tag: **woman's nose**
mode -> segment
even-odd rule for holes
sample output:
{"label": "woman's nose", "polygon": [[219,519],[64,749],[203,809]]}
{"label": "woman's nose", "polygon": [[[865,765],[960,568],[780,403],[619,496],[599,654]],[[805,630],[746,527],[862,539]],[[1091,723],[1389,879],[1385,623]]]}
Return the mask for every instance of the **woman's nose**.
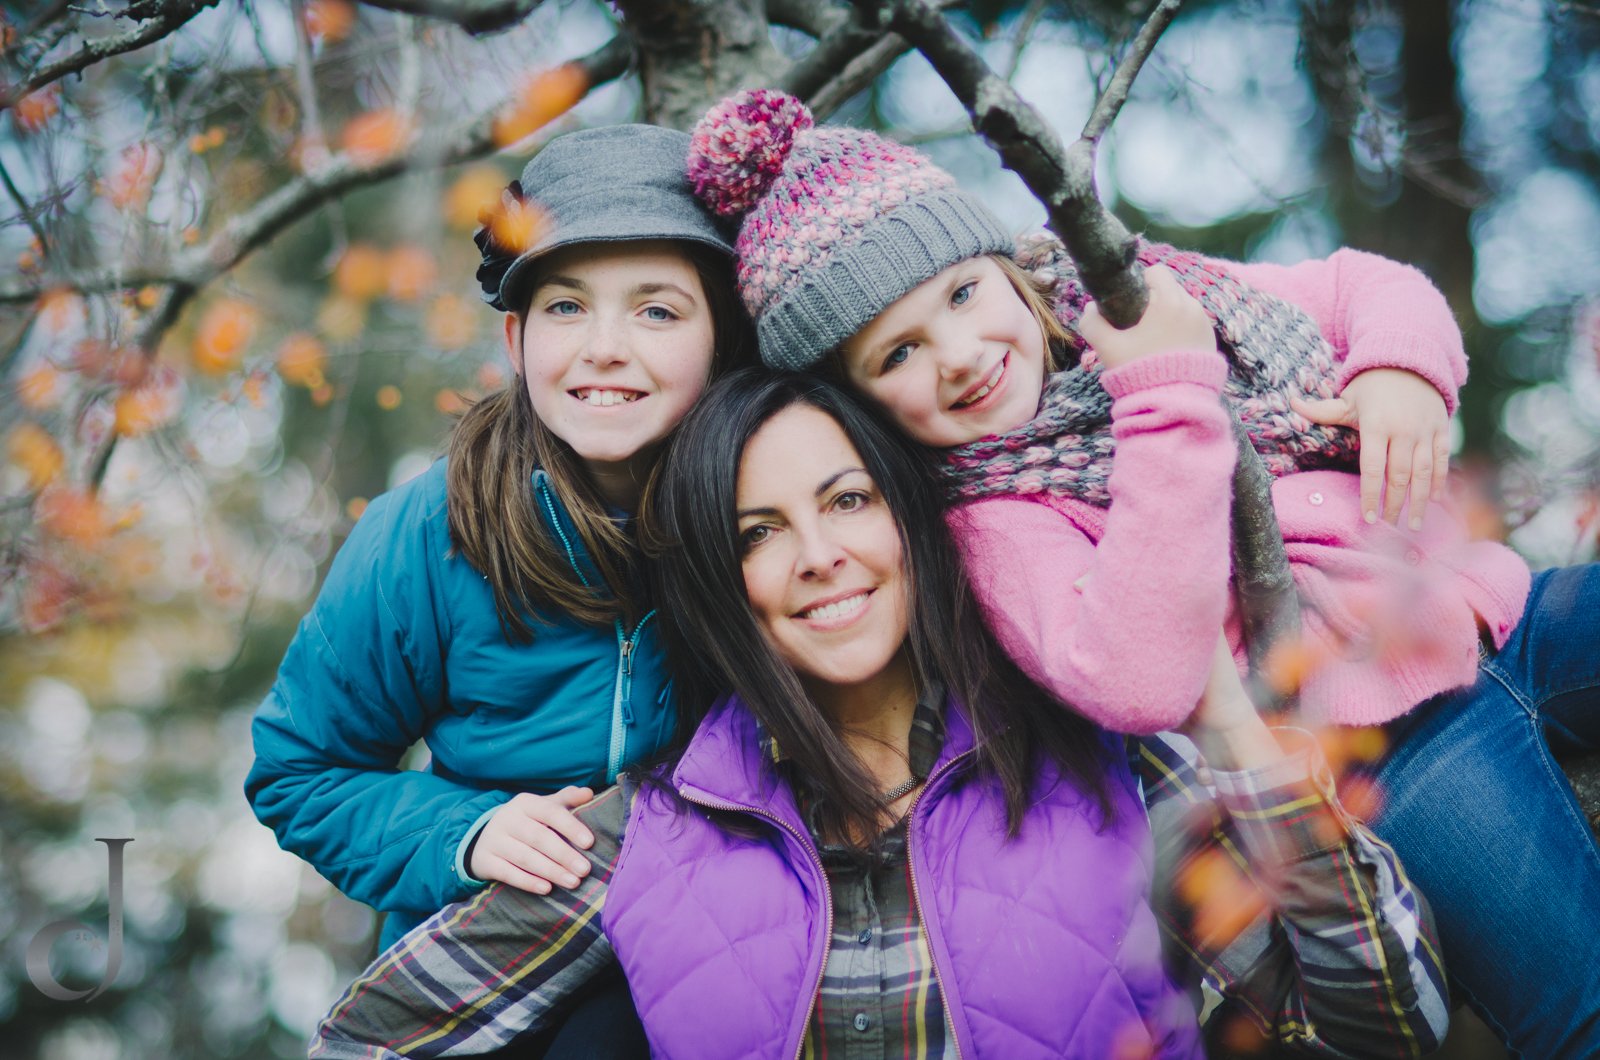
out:
{"label": "woman's nose", "polygon": [[800,533],[798,561],[798,571],[801,577],[807,579],[824,579],[829,577],[841,567],[845,560],[845,551],[833,536],[820,529]]}

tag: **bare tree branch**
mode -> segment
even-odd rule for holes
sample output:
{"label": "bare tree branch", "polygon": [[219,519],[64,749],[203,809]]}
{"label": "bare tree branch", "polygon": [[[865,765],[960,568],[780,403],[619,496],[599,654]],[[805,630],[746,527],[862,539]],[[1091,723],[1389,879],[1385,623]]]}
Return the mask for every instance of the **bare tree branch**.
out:
{"label": "bare tree branch", "polygon": [[836,29],[851,15],[848,9],[825,0],[768,0],[766,10],[768,21],[773,24],[800,30],[819,40]]}
{"label": "bare tree branch", "polygon": [[1081,135],[1091,143],[1097,145],[1116,118],[1127,98],[1132,85],[1157,42],[1178,12],[1181,0],[1160,0],[1130,45],[1095,105]]}
{"label": "bare tree branch", "polygon": [[17,204],[20,214],[38,242],[42,256],[48,253],[48,244],[43,230],[32,209],[16,186],[4,164],[0,161],[0,180],[13,200]]}
{"label": "bare tree branch", "polygon": [[452,22],[471,34],[478,35],[507,29],[520,23],[544,0],[358,0],[364,5],[394,12]]}
{"label": "bare tree branch", "polygon": [[[805,100],[815,116],[824,119],[873,82],[910,49],[909,42],[880,24],[873,28],[864,27],[858,16],[852,15],[837,23],[829,35],[819,41],[815,48],[793,64],[778,83],[778,87]],[[933,6],[941,10],[952,6],[957,0],[933,0]]]}
{"label": "bare tree branch", "polygon": [[70,74],[79,72],[94,64],[116,55],[135,50],[171,34],[204,10],[215,5],[219,0],[166,0],[162,5],[138,8],[145,23],[137,29],[121,34],[91,41],[77,52],[37,71],[19,86],[14,86],[0,93],[0,109],[6,108],[21,98]]}

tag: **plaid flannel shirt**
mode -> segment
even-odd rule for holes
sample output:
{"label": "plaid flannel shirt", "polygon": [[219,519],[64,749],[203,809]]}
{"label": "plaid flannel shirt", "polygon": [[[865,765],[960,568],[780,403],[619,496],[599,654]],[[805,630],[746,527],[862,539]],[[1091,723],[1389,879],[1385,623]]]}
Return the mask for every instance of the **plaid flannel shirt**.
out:
{"label": "plaid flannel shirt", "polygon": [[[1342,811],[1313,744],[1265,769],[1199,777],[1195,747],[1181,736],[1128,741],[1157,840],[1157,905],[1173,974],[1190,989],[1210,1041],[1236,1044],[1237,1029],[1253,1027],[1286,1045],[1328,1057],[1415,1057],[1436,1048],[1448,1020],[1447,992],[1425,905],[1405,879],[1393,852]],[[615,958],[600,919],[636,787],[626,781],[577,811],[594,833],[593,870],[576,889],[540,896],[497,885],[437,914],[379,957],[351,986],[320,1025],[308,1056],[326,1058],[466,1055],[491,1051],[560,1017],[562,1002]],[[855,1025],[855,1015],[830,1028],[829,1016],[898,1010],[920,975],[852,975],[846,968],[825,990],[808,1032],[808,1046],[830,1043]],[[943,1005],[917,1003],[921,1022],[892,1035],[872,1034],[851,1043],[901,1055],[941,1055],[947,1043]],[[878,922],[906,926],[887,941],[904,956],[926,951],[913,910],[877,906]],[[835,917],[835,946],[856,927]],[[870,912],[862,902],[837,905]]]}

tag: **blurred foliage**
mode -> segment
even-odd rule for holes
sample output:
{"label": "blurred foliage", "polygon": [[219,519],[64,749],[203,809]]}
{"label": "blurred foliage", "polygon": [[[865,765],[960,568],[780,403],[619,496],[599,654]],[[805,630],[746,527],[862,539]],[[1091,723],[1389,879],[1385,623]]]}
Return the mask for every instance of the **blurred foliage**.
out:
{"label": "blurred foliage", "polygon": [[[328,559],[368,499],[427,465],[463,403],[504,383],[498,320],[476,300],[470,231],[550,121],[559,129],[631,119],[642,91],[633,75],[584,97],[557,69],[615,32],[609,9],[583,0],[544,3],[521,27],[490,37],[337,0],[224,0],[163,40],[16,99],[0,115],[0,289],[39,292],[0,303],[0,803],[0,1020],[7,1057],[293,1057],[316,1018],[370,954],[375,920],[274,844],[239,795],[250,754],[248,722]],[[1600,524],[1600,57],[1600,16],[1583,4],[1524,1],[1407,3],[1193,3],[1168,34],[1113,134],[1102,167],[1102,191],[1146,234],[1227,256],[1294,260],[1348,243],[1418,263],[1446,290],[1467,334],[1474,372],[1464,396],[1462,457],[1475,523],[1544,562],[1592,557]],[[334,155],[385,159],[499,107],[503,152],[466,166],[427,166],[355,188],[302,220],[266,232],[260,251],[203,285],[143,357],[138,344],[164,310],[162,267]],[[1133,22],[1124,3],[980,0],[956,17],[1070,139]],[[1043,213],[961,126],[959,109],[921,60],[908,56],[838,115],[918,142],[1020,227]],[[127,836],[126,957],[114,985],[90,1003],[50,1001],[26,980],[27,941],[48,921],[69,916],[106,930],[105,852],[95,836]],[[5,84],[127,21],[81,12],[55,37],[66,4],[0,4]],[[56,956],[63,980],[93,986],[105,957],[69,940]],[[73,285],[102,271],[117,279],[108,292],[77,294]],[[794,54],[798,35],[780,31],[779,49]]]}

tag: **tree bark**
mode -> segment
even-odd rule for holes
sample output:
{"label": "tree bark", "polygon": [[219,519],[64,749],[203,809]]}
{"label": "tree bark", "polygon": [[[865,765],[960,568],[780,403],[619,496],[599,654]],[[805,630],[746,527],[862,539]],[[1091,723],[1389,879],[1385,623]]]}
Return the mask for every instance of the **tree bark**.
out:
{"label": "tree bark", "polygon": [[646,122],[687,130],[717,101],[737,90],[767,84],[786,65],[771,44],[764,0],[615,0],[637,48]]}

